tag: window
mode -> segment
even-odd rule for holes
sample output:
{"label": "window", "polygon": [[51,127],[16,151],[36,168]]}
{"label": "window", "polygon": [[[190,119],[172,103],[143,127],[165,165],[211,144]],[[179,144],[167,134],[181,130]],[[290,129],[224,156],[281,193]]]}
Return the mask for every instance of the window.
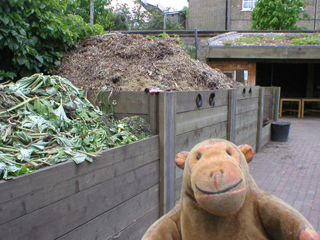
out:
{"label": "window", "polygon": [[255,2],[258,0],[242,0],[242,10],[245,11],[252,11],[252,10],[255,6]]}

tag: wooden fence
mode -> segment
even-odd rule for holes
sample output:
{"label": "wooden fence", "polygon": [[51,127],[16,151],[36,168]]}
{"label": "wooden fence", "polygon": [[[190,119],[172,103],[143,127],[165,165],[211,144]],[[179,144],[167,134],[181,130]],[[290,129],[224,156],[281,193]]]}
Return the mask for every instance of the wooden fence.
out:
{"label": "wooden fence", "polygon": [[110,92],[91,92],[88,97],[99,106],[103,105],[114,104],[112,109],[117,117],[121,118],[125,116],[138,115],[146,118],[151,125],[155,134],[159,134],[160,142],[160,197],[161,215],[169,211],[179,199],[182,180],[182,170],[176,167],[173,160],[177,152],[190,150],[193,146],[201,141],[211,138],[221,138],[229,140],[238,145],[246,143],[251,145],[258,152],[264,145],[270,141],[271,132],[270,121],[265,126],[266,120],[278,121],[278,113],[280,93],[280,87],[269,87],[247,86],[234,89],[206,91],[168,92],[153,94],[142,92],[121,92],[117,94],[110,94]]}
{"label": "wooden fence", "polygon": [[0,231],[1,239],[13,240],[47,240],[56,239],[63,240],[120,239],[124,240],[139,239],[150,225],[163,214],[170,210],[179,199],[182,179],[182,170],[176,168],[173,161],[177,152],[184,150],[189,151],[196,143],[209,138],[225,138],[237,144],[249,143],[258,151],[270,140],[270,124],[262,125],[266,117],[277,120],[279,97],[279,88],[244,87],[236,89],[208,91],[170,92],[155,94],[141,92],[122,92],[112,95],[108,92],[89,93],[88,98],[105,110],[112,108],[116,116],[120,118],[137,114],[147,119],[156,135],[150,138],[106,151],[92,163],[84,163],[77,165],[71,161],[45,168],[9,181],[0,181]]}
{"label": "wooden fence", "polygon": [[64,240],[121,239],[125,240],[132,239],[139,239],[147,229],[159,216],[159,137],[155,136],[145,140],[104,151],[101,157],[94,159],[93,163],[86,162],[77,166],[74,162],[69,161],[28,174],[9,181],[0,181],[0,231],[1,239],[14,240],[50,240],[55,239]]}

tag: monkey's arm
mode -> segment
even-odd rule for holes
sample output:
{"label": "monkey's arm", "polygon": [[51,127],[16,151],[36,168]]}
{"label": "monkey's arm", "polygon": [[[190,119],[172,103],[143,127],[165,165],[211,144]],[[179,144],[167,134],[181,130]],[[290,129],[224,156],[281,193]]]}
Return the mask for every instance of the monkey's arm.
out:
{"label": "monkey's arm", "polygon": [[142,240],[181,240],[180,225],[180,216],[181,208],[180,204],[178,204],[168,213],[166,214],[154,223],[147,231],[143,237]]}
{"label": "monkey's arm", "polygon": [[260,199],[259,204],[259,212],[263,225],[266,230],[274,239],[299,240],[320,240],[320,237],[315,231],[309,222],[295,209],[280,199],[272,195],[266,194],[266,196]]}

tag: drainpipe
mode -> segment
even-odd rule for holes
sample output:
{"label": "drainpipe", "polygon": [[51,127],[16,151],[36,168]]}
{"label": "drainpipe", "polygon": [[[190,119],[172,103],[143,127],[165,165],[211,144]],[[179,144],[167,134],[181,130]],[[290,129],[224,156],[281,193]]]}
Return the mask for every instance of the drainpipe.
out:
{"label": "drainpipe", "polygon": [[228,11],[229,11],[228,6],[228,0],[226,0],[226,6],[225,21],[225,30],[228,30],[228,20],[229,16]]}
{"label": "drainpipe", "polygon": [[314,19],[314,30],[316,30],[316,26],[317,16],[318,0],[315,0],[315,4]]}

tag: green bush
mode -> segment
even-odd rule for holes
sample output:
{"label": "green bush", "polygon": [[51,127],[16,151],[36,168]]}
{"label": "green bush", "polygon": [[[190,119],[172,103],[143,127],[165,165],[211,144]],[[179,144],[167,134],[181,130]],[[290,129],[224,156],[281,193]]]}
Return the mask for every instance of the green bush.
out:
{"label": "green bush", "polygon": [[304,7],[309,4],[303,0],[258,0],[251,14],[252,29],[255,30],[297,30],[302,28],[297,27],[295,24],[303,18],[311,19],[304,9]]}
{"label": "green bush", "polygon": [[0,80],[11,79],[18,79],[22,77],[30,75],[36,72],[43,72],[48,74],[52,72],[52,68],[60,64],[60,60],[64,52],[76,45],[79,41],[84,39],[91,35],[99,34],[103,33],[103,28],[98,25],[92,26],[84,22],[80,16],[64,14],[65,2],[58,0],[48,0],[44,1],[38,0],[10,0],[10,1],[0,1]]}

